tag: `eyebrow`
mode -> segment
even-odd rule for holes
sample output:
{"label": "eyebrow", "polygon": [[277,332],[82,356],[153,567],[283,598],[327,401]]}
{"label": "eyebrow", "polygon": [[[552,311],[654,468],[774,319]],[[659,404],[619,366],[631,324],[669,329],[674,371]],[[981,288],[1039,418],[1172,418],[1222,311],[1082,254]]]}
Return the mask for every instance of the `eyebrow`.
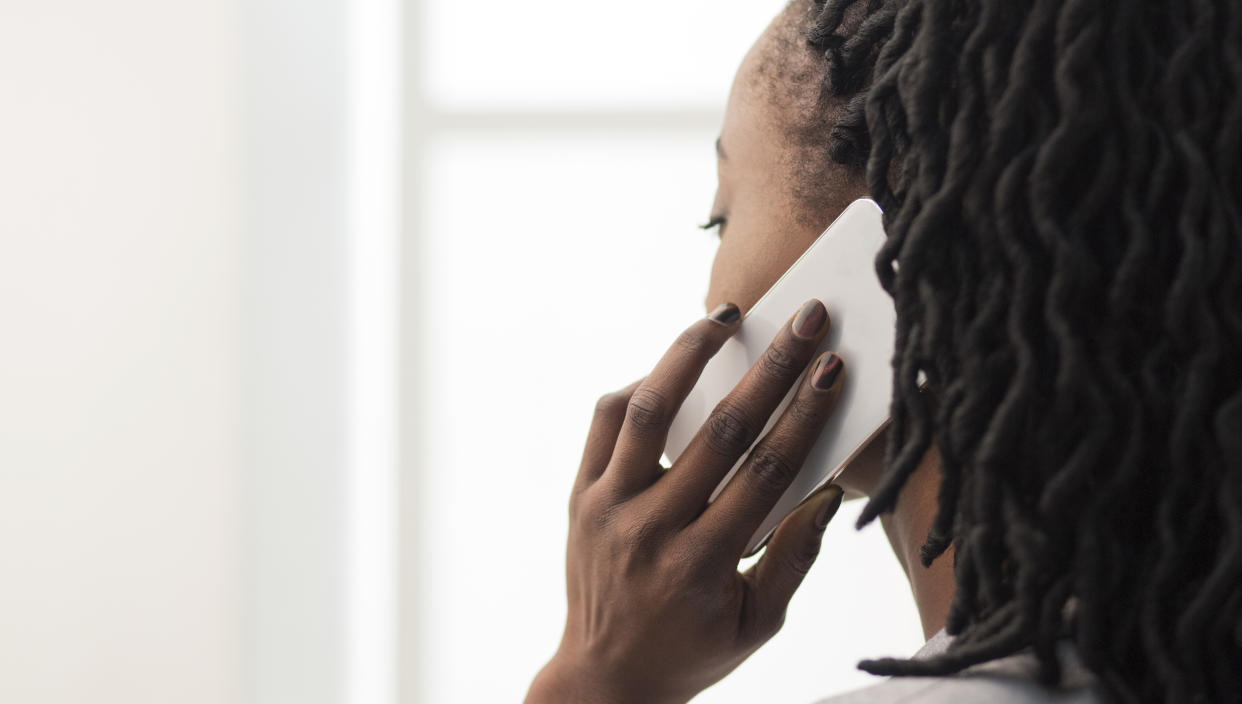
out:
{"label": "eyebrow", "polygon": [[715,141],[715,150],[717,155],[720,160],[726,160],[727,158],[726,154],[722,145],[721,137],[718,137]]}

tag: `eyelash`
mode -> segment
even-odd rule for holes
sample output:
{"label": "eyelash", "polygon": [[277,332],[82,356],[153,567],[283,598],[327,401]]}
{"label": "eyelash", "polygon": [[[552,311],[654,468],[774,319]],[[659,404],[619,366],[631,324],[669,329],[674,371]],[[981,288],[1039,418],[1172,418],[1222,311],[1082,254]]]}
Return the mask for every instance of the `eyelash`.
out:
{"label": "eyelash", "polygon": [[721,215],[715,215],[710,217],[708,222],[699,226],[702,230],[716,230],[718,236],[720,231],[726,223],[726,218]]}

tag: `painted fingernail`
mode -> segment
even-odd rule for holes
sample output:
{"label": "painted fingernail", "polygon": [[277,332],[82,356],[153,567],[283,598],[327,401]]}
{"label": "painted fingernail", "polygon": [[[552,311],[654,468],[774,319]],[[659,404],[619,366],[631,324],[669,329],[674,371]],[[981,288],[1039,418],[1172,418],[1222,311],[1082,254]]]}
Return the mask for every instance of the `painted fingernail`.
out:
{"label": "painted fingernail", "polygon": [[728,325],[736,321],[740,318],[740,310],[734,303],[722,303],[708,316],[709,319],[721,324]]}
{"label": "painted fingernail", "polygon": [[843,498],[843,491],[838,485],[830,485],[822,490],[824,493],[820,499],[822,503],[818,509],[815,518],[815,527],[819,530],[823,530],[831,520],[841,505]]}
{"label": "painted fingernail", "polygon": [[814,388],[822,390],[831,389],[842,369],[843,363],[839,356],[831,352],[826,352],[820,358],[812,373],[811,383]]}
{"label": "painted fingernail", "polygon": [[817,299],[812,299],[803,305],[796,317],[792,326],[793,334],[802,339],[811,339],[820,332],[827,320],[827,311],[823,304]]}

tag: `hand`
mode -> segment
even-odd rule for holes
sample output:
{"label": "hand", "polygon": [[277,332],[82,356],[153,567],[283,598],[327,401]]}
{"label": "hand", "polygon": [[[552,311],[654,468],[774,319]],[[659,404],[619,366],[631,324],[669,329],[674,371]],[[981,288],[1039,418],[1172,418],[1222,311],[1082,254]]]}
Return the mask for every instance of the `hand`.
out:
{"label": "hand", "polygon": [[665,472],[659,464],[670,422],[710,358],[739,327],[739,310],[729,303],[685,331],[645,380],[599,400],[571,497],[567,566],[568,615],[561,646],[532,684],[526,702],[684,702],[727,674],[779,630],[789,601],[818,553],[823,530],[841,502],[841,489],[830,485],[809,498],[778,527],[761,559],[743,574],[737,568],[749,538],[793,480],[819,434],[840,392],[841,360],[833,353],[822,354],[769,434],[759,440],[733,480],[709,506],[711,492],[756,439],[769,418],[807,366],[830,325],[823,303],[812,300],[782,329],[764,355],[714,411],[676,463]]}

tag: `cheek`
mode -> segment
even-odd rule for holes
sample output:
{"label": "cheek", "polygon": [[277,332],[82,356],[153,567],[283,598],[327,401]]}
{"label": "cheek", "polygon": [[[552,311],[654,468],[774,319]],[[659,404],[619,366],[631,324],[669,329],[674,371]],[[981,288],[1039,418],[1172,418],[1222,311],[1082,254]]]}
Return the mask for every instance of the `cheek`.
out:
{"label": "cheek", "polygon": [[706,307],[710,310],[721,303],[728,302],[736,303],[744,314],[757,301],[776,279],[768,276],[756,259],[754,248],[746,246],[747,242],[738,237],[730,239],[726,237],[721,243],[713,263]]}
{"label": "cheek", "polygon": [[818,233],[794,232],[787,230],[785,235],[747,236],[739,228],[725,233],[713,263],[709,289],[705,304],[708,311],[721,303],[732,302],[739,306],[744,313],[780,278],[814,240]]}

